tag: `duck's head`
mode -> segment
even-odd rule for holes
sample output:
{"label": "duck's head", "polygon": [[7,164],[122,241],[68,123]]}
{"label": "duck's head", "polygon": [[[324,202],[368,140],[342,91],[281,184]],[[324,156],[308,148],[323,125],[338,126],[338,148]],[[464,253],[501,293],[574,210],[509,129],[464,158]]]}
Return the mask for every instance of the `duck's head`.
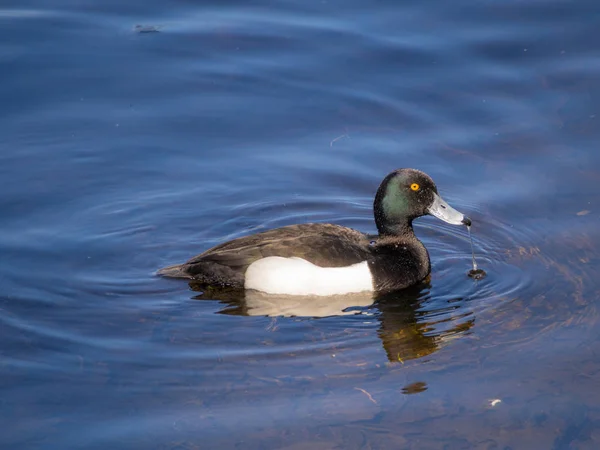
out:
{"label": "duck's head", "polygon": [[447,204],[439,195],[435,183],[426,173],[413,169],[398,169],[387,176],[382,182],[377,192],[374,203],[375,220],[379,233],[391,235],[403,234],[411,228],[412,220],[418,217],[430,214],[448,223],[455,225],[471,225],[470,219]]}

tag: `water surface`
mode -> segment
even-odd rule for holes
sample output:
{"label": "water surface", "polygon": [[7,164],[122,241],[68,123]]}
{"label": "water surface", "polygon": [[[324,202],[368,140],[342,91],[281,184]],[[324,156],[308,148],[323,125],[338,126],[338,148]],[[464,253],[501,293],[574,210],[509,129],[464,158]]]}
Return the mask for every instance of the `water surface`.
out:
{"label": "water surface", "polygon": [[[434,449],[597,449],[600,439],[599,221],[600,166],[598,117],[600,100],[599,7],[593,0],[445,2],[360,1],[138,2],[6,1],[0,8],[0,212],[0,448],[63,448]],[[373,302],[353,296],[310,304],[194,289],[185,282],[155,278],[155,269],[184,260],[226,239],[298,222],[333,222],[374,233],[371,205],[376,188],[387,173],[399,167],[415,167],[432,175],[446,201],[472,218],[478,263],[489,275],[477,282],[467,277],[471,254],[466,230],[428,218],[418,219],[416,231],[431,253],[432,274],[430,282]]]}

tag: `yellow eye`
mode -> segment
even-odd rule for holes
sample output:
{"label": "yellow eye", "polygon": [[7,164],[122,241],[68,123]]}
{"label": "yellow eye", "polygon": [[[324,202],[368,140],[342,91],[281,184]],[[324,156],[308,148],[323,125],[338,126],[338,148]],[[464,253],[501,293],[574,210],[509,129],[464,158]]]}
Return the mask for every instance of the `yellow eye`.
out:
{"label": "yellow eye", "polygon": [[413,183],[412,185],[411,183],[410,189],[414,191],[418,191],[420,188],[419,184],[415,183]]}

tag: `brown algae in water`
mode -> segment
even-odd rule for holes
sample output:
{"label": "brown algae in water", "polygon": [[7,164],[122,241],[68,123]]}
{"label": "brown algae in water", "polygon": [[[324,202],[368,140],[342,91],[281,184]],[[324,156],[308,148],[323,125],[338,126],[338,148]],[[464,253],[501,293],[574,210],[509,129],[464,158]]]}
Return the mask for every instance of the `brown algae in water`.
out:
{"label": "brown algae in water", "polygon": [[483,269],[479,269],[477,265],[474,253],[473,239],[471,233],[471,226],[467,224],[468,235],[469,235],[472,253],[472,262],[473,268],[468,272],[468,276],[476,280],[484,279],[487,274]]}

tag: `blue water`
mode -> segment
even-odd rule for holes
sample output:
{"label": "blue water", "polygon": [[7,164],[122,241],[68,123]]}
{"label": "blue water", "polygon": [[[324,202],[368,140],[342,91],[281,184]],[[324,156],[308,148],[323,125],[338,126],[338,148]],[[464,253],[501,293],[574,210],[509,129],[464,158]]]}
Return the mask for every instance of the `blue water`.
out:
{"label": "blue water", "polygon": [[[363,1],[137,2],[3,1],[0,14],[0,448],[38,449],[213,449],[597,449],[600,444],[600,339],[599,282],[600,138],[600,4],[592,0],[367,2]],[[432,257],[431,282],[371,304],[351,297],[305,305],[285,304],[285,315],[258,298],[196,291],[185,282],[156,278],[155,269],[184,260],[224,240],[291,223],[330,221],[374,233],[371,205],[376,188],[387,173],[399,167],[415,167],[431,174],[446,201],[472,218],[477,258],[489,275],[478,283],[467,277],[471,255],[466,231],[424,217],[415,226]]]}

